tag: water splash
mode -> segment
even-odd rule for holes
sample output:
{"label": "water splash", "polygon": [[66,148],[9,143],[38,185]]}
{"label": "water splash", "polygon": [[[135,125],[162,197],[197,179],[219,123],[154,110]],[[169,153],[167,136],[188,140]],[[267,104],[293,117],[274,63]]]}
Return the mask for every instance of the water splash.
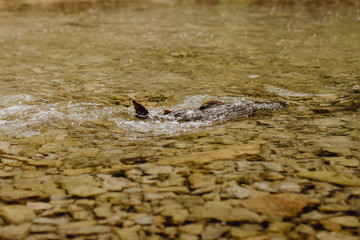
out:
{"label": "water splash", "polygon": [[110,117],[122,110],[114,107],[108,107],[94,103],[75,103],[71,101],[65,102],[60,102],[52,103],[39,98],[36,98],[30,95],[20,94],[18,95],[0,96],[0,132],[6,135],[16,137],[29,137],[41,134],[43,129],[47,127],[66,128],[71,128],[82,124],[88,121],[93,121],[101,118]]}
{"label": "water splash", "polygon": [[[97,120],[109,123],[110,125],[123,131],[125,136],[129,138],[164,135],[178,135],[214,125],[222,120],[214,121],[207,119],[196,121],[185,122],[157,120],[148,121],[140,120],[134,117],[135,113],[132,107],[127,108],[118,106],[108,106],[98,103],[76,102],[71,101],[55,102],[34,97],[30,95],[21,94],[17,95],[0,96],[0,133],[14,137],[30,137],[43,134],[49,128],[54,128],[67,129],[67,131],[75,131],[79,127],[87,127],[86,123],[96,123]],[[184,101],[176,105],[169,107],[171,110],[192,109],[198,108],[204,100],[211,99],[215,99],[226,103],[243,104],[247,100],[237,97],[216,97],[208,95],[187,96]],[[149,109],[152,115],[161,115],[166,107],[155,107]]]}

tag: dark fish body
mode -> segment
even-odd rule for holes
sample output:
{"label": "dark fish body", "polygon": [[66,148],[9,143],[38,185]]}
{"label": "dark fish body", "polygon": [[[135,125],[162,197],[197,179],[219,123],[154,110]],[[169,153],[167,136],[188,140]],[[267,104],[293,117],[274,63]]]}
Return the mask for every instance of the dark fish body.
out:
{"label": "dark fish body", "polygon": [[286,107],[286,103],[282,102],[262,102],[244,101],[233,103],[225,103],[215,100],[208,100],[204,102],[200,108],[194,109],[189,109],[173,111],[165,110],[163,115],[153,115],[142,105],[134,100],[132,100],[134,106],[136,111],[136,117],[142,119],[172,121],[184,122],[197,121],[201,121],[222,122],[236,118],[242,117],[246,117],[250,116],[256,112],[260,111],[273,110],[278,110]]}

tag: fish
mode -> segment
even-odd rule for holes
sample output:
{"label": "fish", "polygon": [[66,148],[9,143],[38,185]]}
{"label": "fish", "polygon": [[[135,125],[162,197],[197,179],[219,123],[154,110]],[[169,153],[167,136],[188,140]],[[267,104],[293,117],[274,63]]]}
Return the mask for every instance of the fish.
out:
{"label": "fish", "polygon": [[174,121],[180,122],[205,121],[218,122],[222,122],[238,118],[244,117],[248,117],[260,111],[275,110],[279,110],[284,108],[288,105],[287,102],[256,101],[248,101],[246,100],[233,103],[226,103],[215,99],[211,99],[204,101],[202,105],[198,108],[194,109],[187,109],[171,111],[172,110],[165,109],[162,115],[153,114],[144,106],[135,100],[131,99],[133,105],[135,109],[135,117],[140,119],[149,120]]}

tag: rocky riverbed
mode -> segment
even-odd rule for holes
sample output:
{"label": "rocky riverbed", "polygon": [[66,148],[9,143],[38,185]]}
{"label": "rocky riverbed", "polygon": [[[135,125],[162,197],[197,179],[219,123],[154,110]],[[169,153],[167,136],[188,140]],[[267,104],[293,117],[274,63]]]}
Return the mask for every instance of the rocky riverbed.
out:
{"label": "rocky riverbed", "polygon": [[[171,137],[158,137],[156,142],[149,141],[117,144],[113,141],[117,133],[110,133],[104,146],[92,147],[80,146],[87,141],[84,135],[76,140],[70,138],[65,132],[49,130],[46,142],[40,145],[22,142],[0,142],[1,177],[0,194],[1,239],[189,239],[316,239],[320,240],[337,239],[359,239],[360,229],[359,122],[355,116],[335,120],[321,114],[315,119],[311,116],[299,116],[290,121],[284,119],[285,113],[265,119],[253,119],[236,121],[212,131],[203,131]],[[294,124],[298,126],[299,131],[290,133],[284,130]]]}

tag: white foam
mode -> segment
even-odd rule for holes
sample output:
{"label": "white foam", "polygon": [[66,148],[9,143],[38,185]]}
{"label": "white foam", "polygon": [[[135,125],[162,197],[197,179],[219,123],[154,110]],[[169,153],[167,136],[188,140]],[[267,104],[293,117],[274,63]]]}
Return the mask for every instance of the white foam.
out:
{"label": "white foam", "polygon": [[101,118],[113,117],[114,114],[122,110],[121,108],[109,107],[94,103],[74,103],[70,101],[61,103],[51,103],[42,99],[36,98],[29,95],[21,94],[19,95],[0,96],[0,109],[0,132],[6,135],[17,137],[29,137],[41,134],[44,127],[54,127],[67,128],[71,125],[80,125],[88,121],[92,121]]}

